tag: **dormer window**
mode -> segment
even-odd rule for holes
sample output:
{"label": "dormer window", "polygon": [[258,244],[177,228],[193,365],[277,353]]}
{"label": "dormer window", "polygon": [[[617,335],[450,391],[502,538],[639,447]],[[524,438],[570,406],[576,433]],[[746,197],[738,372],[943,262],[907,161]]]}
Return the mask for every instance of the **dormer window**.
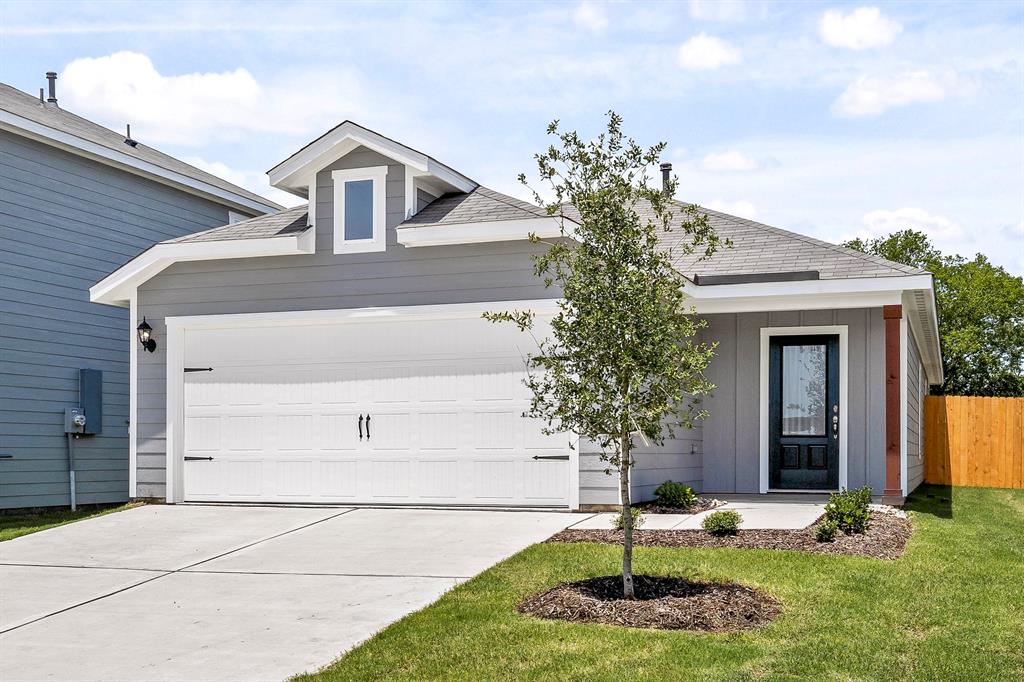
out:
{"label": "dormer window", "polygon": [[338,170],[332,171],[334,194],[333,198],[334,220],[334,254],[383,251],[386,247],[385,237],[386,219],[386,188],[387,166]]}

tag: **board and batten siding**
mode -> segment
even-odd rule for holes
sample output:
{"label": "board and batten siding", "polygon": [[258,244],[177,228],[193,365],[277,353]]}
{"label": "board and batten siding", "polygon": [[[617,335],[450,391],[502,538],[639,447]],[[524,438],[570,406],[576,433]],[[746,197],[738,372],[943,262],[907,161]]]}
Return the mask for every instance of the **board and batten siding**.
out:
{"label": "board and batten siding", "polygon": [[[154,354],[139,354],[137,470],[139,497],[164,497],[165,489],[166,436],[165,432],[166,348],[160,341],[165,335],[164,318],[171,316],[363,308],[550,298],[558,295],[533,274],[530,256],[542,248],[523,241],[468,245],[407,248],[398,244],[395,228],[404,218],[405,166],[370,150],[359,147],[317,174],[316,254],[183,263],[175,264],[143,285],[138,292],[138,312],[151,322],[159,346]],[[387,165],[387,249],[379,253],[333,254],[333,198],[332,170]]]}
{"label": "board and batten siding", "polygon": [[907,485],[907,495],[920,485],[924,480],[923,425],[923,402],[928,390],[919,351],[914,337],[908,325],[907,332],[908,336],[907,343],[908,356],[907,361],[907,433],[906,437],[907,449]]}
{"label": "board and batten siding", "polygon": [[82,504],[117,502],[128,499],[129,344],[134,336],[128,310],[89,302],[88,287],[156,242],[228,223],[228,208],[169,187],[5,131],[0,131],[0,453],[12,457],[0,459],[0,509],[69,504],[66,440],[63,427],[64,408],[78,405],[78,369],[91,368],[103,371],[104,418],[100,435],[84,436],[76,441],[77,501]]}
{"label": "board and batten siding", "polygon": [[713,395],[703,401],[711,416],[703,424],[703,472],[702,491],[712,493],[758,493],[760,469],[760,330],[764,327],[847,325],[848,332],[849,403],[847,407],[848,484],[851,488],[869,484],[878,493],[884,488],[885,461],[884,424],[884,324],[881,308],[722,314],[706,315],[709,325],[703,334],[707,340],[719,342],[707,376],[716,386]]}

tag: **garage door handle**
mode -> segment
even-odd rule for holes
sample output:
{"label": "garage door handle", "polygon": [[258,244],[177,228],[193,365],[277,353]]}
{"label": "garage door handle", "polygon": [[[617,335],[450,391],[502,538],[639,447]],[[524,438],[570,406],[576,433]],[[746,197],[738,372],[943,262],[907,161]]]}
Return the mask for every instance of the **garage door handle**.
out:
{"label": "garage door handle", "polygon": [[199,460],[208,461],[212,461],[214,458],[211,456],[206,457],[192,456],[185,456],[184,459],[186,461],[195,461]]}
{"label": "garage door handle", "polygon": [[371,418],[369,414],[367,414],[366,417],[366,437],[367,441],[370,440],[370,422]]}
{"label": "garage door handle", "polygon": [[550,455],[548,456],[536,455],[531,458],[537,460],[568,460],[570,455]]}
{"label": "garage door handle", "polygon": [[360,413],[358,420],[359,437],[360,441],[363,439],[363,417]]}

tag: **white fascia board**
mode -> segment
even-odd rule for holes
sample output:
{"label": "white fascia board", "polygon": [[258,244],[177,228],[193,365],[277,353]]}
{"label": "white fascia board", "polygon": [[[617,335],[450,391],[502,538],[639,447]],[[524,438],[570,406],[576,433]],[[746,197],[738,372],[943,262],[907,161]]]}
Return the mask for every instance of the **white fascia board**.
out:
{"label": "white fascia board", "polygon": [[315,252],[314,230],[308,229],[295,236],[217,241],[158,244],[138,256],[90,288],[90,301],[124,307],[129,305],[132,294],[140,285],[171,265],[179,262],[287,255],[311,254]]}
{"label": "white fascia board", "polygon": [[795,294],[783,295],[747,296],[732,298],[690,298],[685,305],[691,305],[701,314],[735,313],[827,309],[873,308],[901,303],[901,291],[882,291],[881,292],[851,293]]}
{"label": "white fascia board", "polygon": [[561,218],[553,216],[529,219],[401,227],[397,227],[398,242],[407,247],[417,247],[526,240],[532,232],[541,238],[553,238],[572,235],[569,231],[563,236]]}
{"label": "white fascia board", "polygon": [[294,189],[304,176],[308,175],[308,168],[311,164],[323,166],[321,157],[329,155],[339,157],[358,146],[364,146],[419,172],[433,175],[464,192],[470,191],[478,186],[474,182],[450,168],[421,153],[350,122],[346,122],[268,171],[271,185],[286,190]]}
{"label": "white fascia board", "polygon": [[752,297],[856,293],[889,292],[931,288],[931,275],[911,275],[898,277],[857,278],[733,284],[727,285],[698,286],[687,283],[684,289],[685,293],[695,299],[728,299]]}
{"label": "white fascia board", "polygon": [[16,133],[72,152],[109,165],[124,169],[207,199],[213,199],[244,210],[255,211],[259,215],[280,210],[283,208],[273,202],[260,203],[249,198],[167,169],[157,165],[111,149],[107,147],[46,126],[0,109],[0,127]]}

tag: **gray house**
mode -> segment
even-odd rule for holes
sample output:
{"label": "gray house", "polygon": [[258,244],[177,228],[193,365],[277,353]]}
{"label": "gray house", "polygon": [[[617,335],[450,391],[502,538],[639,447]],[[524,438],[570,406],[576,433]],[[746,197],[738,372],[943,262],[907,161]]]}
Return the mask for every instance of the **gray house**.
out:
{"label": "gray house", "polygon": [[[0,509],[69,504],[69,445],[73,450],[78,504],[124,501],[134,494],[128,487],[130,348],[134,348],[135,330],[129,330],[129,311],[89,302],[88,289],[98,278],[127,262],[154,243],[218,225],[279,210],[280,206],[191,166],[66,111],[58,105],[52,73],[49,99],[32,96],[0,83],[0,433]],[[89,405],[85,425],[69,425],[78,435],[65,436],[65,409],[82,407],[85,400]]]}
{"label": "gray house", "polygon": [[[134,344],[130,408],[136,429],[131,447],[130,485],[133,496],[160,500],[522,506],[596,508],[618,502],[617,489],[593,445],[542,434],[538,424],[520,416],[529,398],[521,381],[533,340],[506,326],[482,322],[481,312],[525,307],[550,320],[557,299],[531,272],[529,232],[556,238],[561,225],[538,208],[486,188],[422,152],[346,121],[269,170],[271,184],[307,200],[298,208],[161,242],[91,287],[92,301],[131,309],[125,335],[145,318],[153,330],[147,348]],[[709,494],[831,490],[868,484],[889,500],[899,500],[921,482],[920,403],[927,386],[943,381],[931,274],[716,211],[707,211],[719,234],[735,243],[704,264],[680,255],[677,263],[695,307],[710,320],[709,335],[721,343],[710,374],[717,387],[706,423],[659,448],[640,451],[633,479],[636,499],[646,499],[663,480],[684,481]]]}

